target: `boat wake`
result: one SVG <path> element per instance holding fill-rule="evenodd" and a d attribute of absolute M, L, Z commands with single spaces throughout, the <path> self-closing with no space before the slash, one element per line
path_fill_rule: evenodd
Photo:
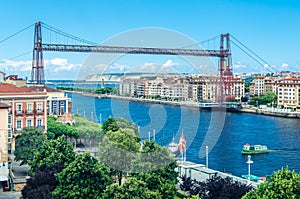
<path fill-rule="evenodd" d="M 285 152 L 292 151 L 300 151 L 300 148 L 284 148 L 280 149 L 273 149 L 268 151 L 271 152 L 284 152 L 287 151 Z"/>

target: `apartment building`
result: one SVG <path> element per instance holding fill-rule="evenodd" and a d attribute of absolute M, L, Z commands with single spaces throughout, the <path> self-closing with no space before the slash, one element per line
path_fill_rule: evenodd
<path fill-rule="evenodd" d="M 231 89 L 226 88 L 228 89 L 225 90 L 225 86 L 224 82 L 221 82 L 219 78 L 215 77 L 210 77 L 212 78 L 196 78 L 190 79 L 189 84 L 192 85 L 189 90 L 189 91 L 186 96 L 186 100 L 192 101 L 205 102 L 218 102 L 218 101 L 222 94 L 221 93 L 221 86 L 223 86 L 223 98 L 224 98 L 232 96 L 236 99 L 234 100 L 240 101 L 241 99 L 245 94 L 245 86 L 243 81 L 239 78 L 233 78 L 226 80 L 227 87 L 229 84 L 231 88 Z"/>
<path fill-rule="evenodd" d="M 263 76 L 255 76 L 253 80 L 250 83 L 250 96 L 261 96 L 265 95 L 265 77 Z"/>
<path fill-rule="evenodd" d="M 14 140 L 17 135 L 23 128 L 28 127 L 34 127 L 38 128 L 42 130 L 47 130 L 47 92 L 42 92 L 37 90 L 32 92 L 30 89 L 23 87 L 17 87 L 14 85 L 4 83 L 0 83 L 0 102 L 4 103 L 10 106 L 9 110 L 8 119 L 8 150 L 10 151 L 15 149 Z"/>
<path fill-rule="evenodd" d="M 292 108 L 296 108 L 300 106 L 300 78 L 285 78 L 276 81 L 277 93 L 278 97 L 277 99 L 277 103 L 279 107 L 286 108 L 290 107 Z"/>
<path fill-rule="evenodd" d="M 47 96 L 47 114 L 50 115 L 61 115 L 68 114 L 72 112 L 72 107 L 71 98 L 68 98 L 63 91 L 62 91 L 44 86 L 40 85 L 28 85 L 21 88 L 25 88 L 32 92 L 46 92 Z"/>
<path fill-rule="evenodd" d="M 8 127 L 9 125 L 8 120 L 9 110 L 10 106 L 4 103 L 1 103 L 0 101 L 0 164 L 2 164 L 4 162 L 8 162 Z"/>

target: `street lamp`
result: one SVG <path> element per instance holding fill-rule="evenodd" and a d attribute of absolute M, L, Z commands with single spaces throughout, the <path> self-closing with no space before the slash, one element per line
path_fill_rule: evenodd
<path fill-rule="evenodd" d="M 250 165 L 254 162 L 251 160 L 251 156 L 249 154 L 248 157 L 248 162 L 247 160 L 248 168 L 248 181 L 250 181 Z"/>

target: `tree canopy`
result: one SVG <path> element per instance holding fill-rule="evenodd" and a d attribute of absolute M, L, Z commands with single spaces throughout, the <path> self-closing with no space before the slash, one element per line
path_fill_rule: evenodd
<path fill-rule="evenodd" d="M 111 185 L 107 187 L 103 194 L 102 199 L 129 199 L 127 198 L 136 199 L 142 199 L 140 198 L 149 199 L 160 199 L 162 198 L 158 192 L 156 191 L 152 191 L 147 188 L 147 184 L 144 182 L 135 178 L 131 178 L 125 182 L 120 186 L 116 184 Z"/>
<path fill-rule="evenodd" d="M 39 149 L 34 155 L 33 160 L 29 162 L 29 164 L 31 168 L 31 172 L 35 172 L 37 170 L 41 170 L 52 167 L 54 165 L 61 165 L 65 166 L 67 165 L 75 159 L 75 152 L 73 151 L 73 147 L 71 143 L 66 141 L 65 142 L 64 136 L 62 136 L 55 140 L 50 140 L 43 142 Z"/>
<path fill-rule="evenodd" d="M 177 166 L 176 159 L 172 156 L 170 154 L 167 149 L 158 145 L 152 140 L 151 142 L 146 140 L 143 145 L 141 152 L 138 158 L 133 161 L 133 167 L 135 171 L 143 171 L 138 173 L 132 174 L 133 177 L 137 179 L 145 182 L 148 189 L 154 192 L 158 192 L 161 197 L 165 199 L 169 198 L 173 198 L 177 191 L 176 185 L 178 182 L 178 172 L 174 171 Z"/>
<path fill-rule="evenodd" d="M 58 184 L 58 182 L 53 174 L 61 172 L 62 168 L 63 167 L 59 165 L 55 165 L 51 167 L 43 170 L 37 170 L 32 177 L 27 180 L 25 186 L 22 191 L 22 197 L 25 199 L 34 199 L 41 198 L 56 199 L 59 197 L 56 197 L 52 196 L 52 192 Z"/>
<path fill-rule="evenodd" d="M 282 168 L 281 170 L 277 171 L 275 171 L 272 175 L 268 176 L 266 181 L 262 184 L 261 184 L 253 191 L 248 192 L 243 198 L 244 199 L 264 199 L 268 198 L 285 199 L 299 199 L 300 197 L 300 174 L 298 174 L 294 171 L 292 171 L 287 168 Z"/>
<path fill-rule="evenodd" d="M 77 115 L 74 115 L 74 118 L 76 122 L 75 125 L 74 125 L 77 130 L 78 134 L 78 138 L 81 140 L 82 139 L 87 142 L 89 142 L 89 144 L 90 146 L 96 142 L 98 143 L 99 141 L 103 136 L 103 131 L 100 125 L 85 118 L 81 117 Z"/>
<path fill-rule="evenodd" d="M 42 143 L 46 140 L 46 136 L 42 131 L 32 127 L 28 127 L 23 129 L 21 133 L 17 136 L 16 141 L 16 149 L 14 152 L 15 158 L 13 158 L 17 161 L 21 161 L 20 165 L 22 165 L 26 164 L 33 159 L 34 155 L 38 150 Z"/>
<path fill-rule="evenodd" d="M 56 177 L 59 183 L 53 192 L 54 195 L 62 199 L 87 198 L 95 199 L 100 198 L 102 194 L 106 187 L 112 183 L 112 179 L 109 175 L 110 172 L 108 167 L 103 164 L 98 162 L 98 160 L 93 157 L 88 153 L 84 153 L 82 154 L 77 154 L 75 160 L 71 163 L 59 173 L 55 174 L 55 178 Z"/>
<path fill-rule="evenodd" d="M 193 180 L 189 177 L 181 176 L 182 181 L 179 187 L 183 190 L 190 193 L 192 195 L 197 195 L 202 199 L 216 199 L 214 198 L 230 199 L 234 198 L 237 199 L 242 198 L 248 191 L 252 190 L 252 187 L 243 183 L 236 181 L 229 177 L 224 178 L 215 175 L 211 178 L 206 180 L 206 182 L 201 182 L 194 180 Z"/>
<path fill-rule="evenodd" d="M 48 137 L 52 139 L 56 139 L 62 135 L 66 136 L 72 138 L 70 137 L 78 138 L 78 133 L 75 127 L 70 125 L 61 123 L 56 121 L 56 118 L 52 116 L 49 116 L 47 119 L 47 133 Z"/>
<path fill-rule="evenodd" d="M 276 103 L 277 98 L 276 94 L 270 91 L 268 91 L 265 96 L 257 97 L 258 96 L 251 97 L 249 101 L 248 100 L 248 104 L 253 105 L 266 105 L 272 103 Z"/>

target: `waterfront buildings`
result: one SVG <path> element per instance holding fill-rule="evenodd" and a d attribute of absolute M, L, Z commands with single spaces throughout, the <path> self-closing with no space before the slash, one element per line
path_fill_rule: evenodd
<path fill-rule="evenodd" d="M 265 95 L 265 91 L 264 87 L 265 83 L 264 85 L 265 77 L 263 76 L 255 76 L 253 80 L 253 81 L 250 82 L 250 96 L 261 96 Z"/>
<path fill-rule="evenodd" d="M 282 107 L 283 108 L 291 108 L 295 109 L 299 107 L 300 107 L 300 78 L 285 78 L 276 81 L 277 94 L 278 96 L 277 102 L 278 106 Z"/>
<path fill-rule="evenodd" d="M 193 78 L 188 76 L 178 76 L 172 75 L 168 76 L 164 76 L 156 76 L 136 78 L 123 78 L 120 82 L 120 95 L 125 96 L 137 97 L 152 98 L 158 98 L 170 100 L 201 102 L 217 102 L 221 98 L 231 97 L 231 100 L 239 101 L 244 95 L 244 82 L 239 78 L 232 78 L 229 80 L 227 80 L 227 85 L 231 84 L 231 88 L 226 94 L 225 87 L 222 93 L 219 86 L 223 84 L 218 77 Z"/>

